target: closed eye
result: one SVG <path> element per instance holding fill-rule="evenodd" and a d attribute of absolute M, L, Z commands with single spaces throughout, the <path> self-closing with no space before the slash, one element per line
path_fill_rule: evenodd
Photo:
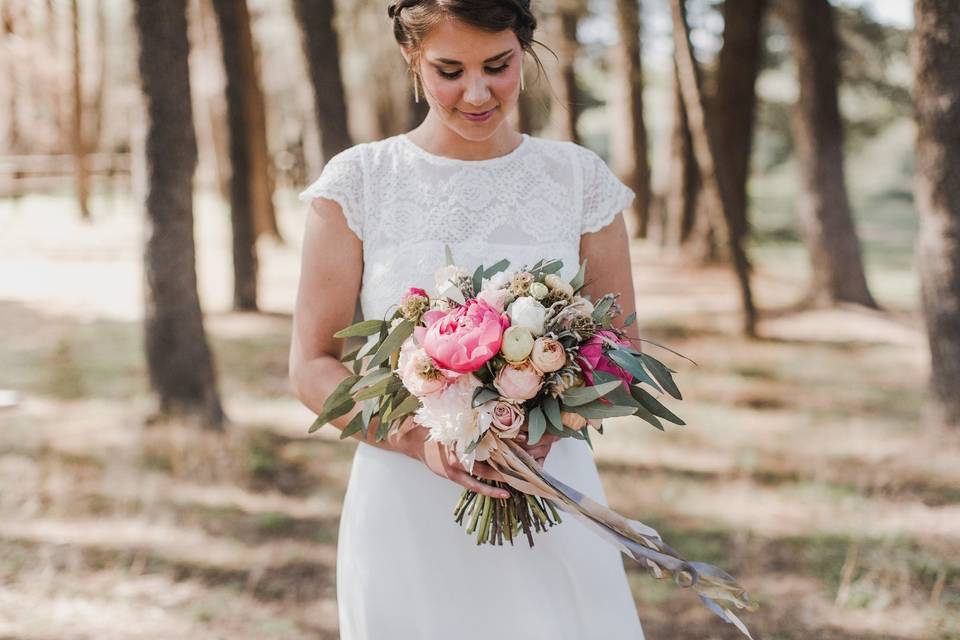
<path fill-rule="evenodd" d="M 458 78 L 462 74 L 462 70 L 458 70 L 454 72 L 446 72 L 438 68 L 437 73 L 443 78 L 451 80 Z M 488 73 L 496 75 L 501 73 L 511 65 L 508 64 L 504 64 L 497 67 L 485 67 L 485 69 Z"/>

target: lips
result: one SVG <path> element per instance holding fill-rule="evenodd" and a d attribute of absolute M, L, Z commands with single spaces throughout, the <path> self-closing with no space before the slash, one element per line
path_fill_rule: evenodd
<path fill-rule="evenodd" d="M 460 112 L 465 119 L 476 122 L 486 121 L 492 114 L 496 108 L 496 107 L 486 111 L 478 113 L 474 113 L 462 111 Z"/>

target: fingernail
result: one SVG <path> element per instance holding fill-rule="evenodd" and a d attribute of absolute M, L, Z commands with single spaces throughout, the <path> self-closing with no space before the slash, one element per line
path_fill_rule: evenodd
<path fill-rule="evenodd" d="M 510 495 L 509 492 L 503 491 L 498 494 L 500 498 L 509 498 Z"/>

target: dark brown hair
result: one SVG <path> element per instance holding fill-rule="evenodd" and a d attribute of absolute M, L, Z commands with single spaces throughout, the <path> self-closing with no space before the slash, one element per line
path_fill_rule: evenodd
<path fill-rule="evenodd" d="M 411 67 L 419 60 L 420 46 L 431 30 L 446 17 L 454 18 L 468 25 L 490 32 L 498 32 L 509 28 L 517 36 L 523 53 L 528 51 L 537 63 L 538 75 L 544 68 L 533 47 L 535 43 L 550 49 L 532 37 L 538 23 L 530 8 L 530 0 L 395 0 L 388 6 L 388 15 L 392 19 L 394 36 L 398 44 L 410 51 L 413 59 Z"/>

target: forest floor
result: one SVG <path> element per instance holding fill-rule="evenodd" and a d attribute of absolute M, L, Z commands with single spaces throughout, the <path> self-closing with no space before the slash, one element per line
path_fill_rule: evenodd
<path fill-rule="evenodd" d="M 307 437 L 312 415 L 289 394 L 286 376 L 290 313 L 296 282 L 300 209 L 283 218 L 288 244 L 262 246 L 262 314 L 230 313 L 229 236 L 222 207 L 201 202 L 197 228 L 200 285 L 230 428 L 225 436 L 205 435 L 180 425 L 144 426 L 150 407 L 142 348 L 141 225 L 123 203 L 103 201 L 95 224 L 77 222 L 66 200 L 32 199 L 0 211 L 0 391 L 0 451 L 0 637 L 5 640 L 169 638 L 253 639 L 336 638 L 335 559 L 338 515 L 354 447 L 327 428 Z M 671 405 L 689 424 L 661 433 L 636 420 L 613 420 L 596 441 L 596 455 L 611 506 L 657 528 L 671 545 L 689 557 L 716 563 L 736 575 L 762 606 L 744 617 L 759 640 L 960 639 L 960 434 L 941 432 L 924 419 L 926 348 L 909 264 L 885 259 L 870 263 L 871 284 L 887 312 L 857 309 L 788 311 L 807 279 L 802 252 L 795 244 L 763 245 L 754 251 L 756 297 L 763 311 L 758 341 L 741 338 L 733 277 L 723 268 L 693 270 L 672 264 L 653 247 L 638 243 L 633 250 L 641 332 L 693 359 L 698 366 L 664 352 L 686 399 Z M 629 578 L 649 640 L 734 639 L 738 633 L 709 614 L 695 597 L 629 566 Z"/>

